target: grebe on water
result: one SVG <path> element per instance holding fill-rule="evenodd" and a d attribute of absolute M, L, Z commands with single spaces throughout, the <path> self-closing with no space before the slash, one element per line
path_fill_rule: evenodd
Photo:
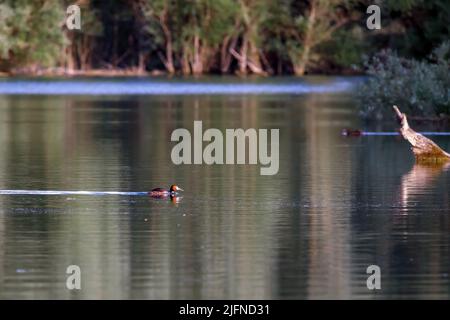
<path fill-rule="evenodd" d="M 363 132 L 360 130 L 347 129 L 343 129 L 341 132 L 341 135 L 344 136 L 359 136 L 363 135 Z"/>
<path fill-rule="evenodd" d="M 163 198 L 172 197 L 177 195 L 178 191 L 185 191 L 176 185 L 171 185 L 169 189 L 159 188 L 152 189 L 149 193 L 149 196 L 157 198 Z"/>

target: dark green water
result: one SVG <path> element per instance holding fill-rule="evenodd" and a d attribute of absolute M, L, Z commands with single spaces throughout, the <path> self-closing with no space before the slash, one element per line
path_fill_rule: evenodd
<path fill-rule="evenodd" d="M 143 191 L 175 183 L 187 190 L 179 203 L 142 197 L 116 196 L 78 196 L 0 195 L 0 298 L 125 299 L 169 299 L 400 298 L 450 298 L 450 195 L 450 172 L 447 168 L 415 166 L 406 142 L 394 136 L 345 138 L 340 135 L 341 128 L 361 127 L 350 94 L 311 93 L 275 95 L 55 96 L 0 96 L 0 189 Z M 280 128 L 280 169 L 276 176 L 260 176 L 259 165 L 173 165 L 170 156 L 172 130 L 182 127 L 192 129 L 194 120 L 202 120 L 204 128 Z M 380 265 L 382 289 L 375 292 L 366 288 L 366 268 L 372 264 Z M 82 273 L 81 290 L 66 290 L 66 267 L 79 264 Z M 434 137 L 435 142 L 450 151 L 450 137 Z M 383 129 L 393 130 L 393 124 Z"/>

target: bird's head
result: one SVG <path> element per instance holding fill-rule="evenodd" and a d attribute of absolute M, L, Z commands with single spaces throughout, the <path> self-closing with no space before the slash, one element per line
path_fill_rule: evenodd
<path fill-rule="evenodd" d="M 171 185 L 170 190 L 170 192 L 175 193 L 179 191 L 185 191 L 176 185 Z"/>

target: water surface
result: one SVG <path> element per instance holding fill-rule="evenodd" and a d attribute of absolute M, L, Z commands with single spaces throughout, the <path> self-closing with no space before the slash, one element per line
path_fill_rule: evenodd
<path fill-rule="evenodd" d="M 176 183 L 185 189 L 184 197 L 178 203 L 130 195 L 0 195 L 0 298 L 127 299 L 191 299 L 422 298 L 450 298 L 450 241 L 449 194 L 450 172 L 447 167 L 415 166 L 407 144 L 397 136 L 341 137 L 341 128 L 360 128 L 370 131 L 395 131 L 395 123 L 379 127 L 359 123 L 351 93 L 347 91 L 319 90 L 257 94 L 234 91 L 230 93 L 183 92 L 176 84 L 172 90 L 179 94 L 119 95 L 57 95 L 4 95 L 0 97 L 0 189 L 43 190 L 143 191 Z M 203 128 L 280 128 L 280 170 L 276 176 L 260 176 L 260 165 L 173 165 L 170 158 L 172 130 L 182 127 L 192 130 L 194 120 L 203 120 Z M 71 264 L 80 265 L 82 272 L 82 291 L 66 290 L 66 267 Z M 374 292 L 366 288 L 366 267 L 379 264 L 382 274 L 382 290 Z M 327 88 L 339 78 L 302 80 L 307 88 Z M 450 136 L 435 136 L 434 140 L 450 151 Z"/>

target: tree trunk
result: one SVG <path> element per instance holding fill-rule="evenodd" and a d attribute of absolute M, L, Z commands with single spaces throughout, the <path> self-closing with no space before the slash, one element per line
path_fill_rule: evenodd
<path fill-rule="evenodd" d="M 170 74 L 174 74 L 175 73 L 175 69 L 173 59 L 173 50 L 171 40 L 166 44 L 166 69 Z"/>
<path fill-rule="evenodd" d="M 84 71 L 88 70 L 92 68 L 91 61 L 92 56 L 93 44 L 92 37 L 88 35 L 84 34 L 82 34 L 75 43 L 75 49 L 79 64 L 79 69 Z"/>
<path fill-rule="evenodd" d="M 259 50 L 259 56 L 261 61 L 264 66 L 264 68 L 268 74 L 274 74 L 274 71 L 271 65 L 268 60 L 264 54 L 262 50 Z"/>
<path fill-rule="evenodd" d="M 429 139 L 411 129 L 409 126 L 407 119 L 406 114 L 401 113 L 399 109 L 395 106 L 393 106 L 396 113 L 401 126 L 400 133 L 406 141 L 407 140 L 411 145 L 411 148 L 415 156 L 417 162 L 433 162 L 450 161 L 450 154 L 442 150 L 439 146 Z"/>
<path fill-rule="evenodd" d="M 229 57 L 228 50 L 227 51 L 230 40 L 230 38 L 231 37 L 227 36 L 222 40 L 220 52 L 220 67 L 221 73 L 227 73 L 229 68 L 230 64 L 228 57 Z"/>
<path fill-rule="evenodd" d="M 184 43 L 183 46 L 181 60 L 182 75 L 190 75 L 191 73 L 191 67 L 190 63 L 191 59 L 191 55 L 188 50 L 188 47 L 186 43 Z"/>
<path fill-rule="evenodd" d="M 300 76 L 304 75 L 305 74 L 306 66 L 308 59 L 310 51 L 310 48 L 308 47 L 303 47 L 303 51 L 302 52 L 301 57 L 298 63 L 294 65 L 294 71 L 295 75 Z"/>
<path fill-rule="evenodd" d="M 192 74 L 197 75 L 199 75 L 203 73 L 203 61 L 202 50 L 199 37 L 197 33 L 194 37 L 194 45 L 193 60 L 191 64 L 192 68 Z"/>
<path fill-rule="evenodd" d="M 170 30 L 166 23 L 166 19 L 162 17 L 159 18 L 160 25 L 163 31 L 165 38 L 166 43 L 165 45 L 166 49 L 165 58 L 162 59 L 164 65 L 166 69 L 169 74 L 173 74 L 175 73 L 175 69 L 173 59 L 172 35 Z"/>
<path fill-rule="evenodd" d="M 266 75 L 267 73 L 257 64 L 253 63 L 253 61 L 247 58 L 246 60 L 246 64 L 253 73 L 260 75 Z M 240 62 L 244 59 L 242 56 L 233 49 L 230 49 L 230 53 Z"/>
<path fill-rule="evenodd" d="M 232 55 L 230 54 L 230 50 L 233 49 L 234 50 L 237 43 L 238 37 L 234 36 L 232 38 L 228 36 L 223 39 L 221 47 L 220 60 L 221 73 L 228 73 L 231 63 L 232 59 Z"/>
<path fill-rule="evenodd" d="M 249 55 L 247 63 L 249 68 L 253 73 L 258 74 L 265 74 L 265 73 L 261 64 L 259 51 L 257 47 L 254 42 L 249 42 Z"/>
<path fill-rule="evenodd" d="M 315 1 L 313 0 L 311 2 L 311 7 L 309 15 L 304 39 L 302 43 L 302 52 L 300 58 L 297 63 L 293 63 L 295 75 L 304 75 L 307 65 L 309 61 L 310 52 L 312 47 L 312 41 L 314 29 L 314 26 L 316 18 L 316 12 Z"/>
<path fill-rule="evenodd" d="M 146 58 L 144 53 L 140 52 L 138 57 L 139 61 L 138 62 L 138 70 L 139 74 L 144 74 L 145 72 L 145 62 Z"/>
<path fill-rule="evenodd" d="M 247 36 L 245 33 L 242 39 L 242 43 L 240 52 L 239 57 L 240 55 L 239 64 L 239 73 L 245 75 L 243 74 L 247 74 L 247 59 L 248 43 Z"/>
<path fill-rule="evenodd" d="M 70 45 L 66 47 L 65 51 L 65 71 L 67 74 L 71 74 L 74 72 L 75 68 L 75 60 L 73 52 L 73 47 L 71 43 Z"/>
<path fill-rule="evenodd" d="M 67 32 L 66 35 L 69 41 L 69 46 L 68 44 L 65 48 L 65 53 L 63 59 L 63 61 L 61 61 L 61 65 L 64 67 L 66 75 L 67 74 L 73 74 L 74 71 L 76 67 L 76 58 L 74 50 L 75 42 L 74 32 Z"/>

